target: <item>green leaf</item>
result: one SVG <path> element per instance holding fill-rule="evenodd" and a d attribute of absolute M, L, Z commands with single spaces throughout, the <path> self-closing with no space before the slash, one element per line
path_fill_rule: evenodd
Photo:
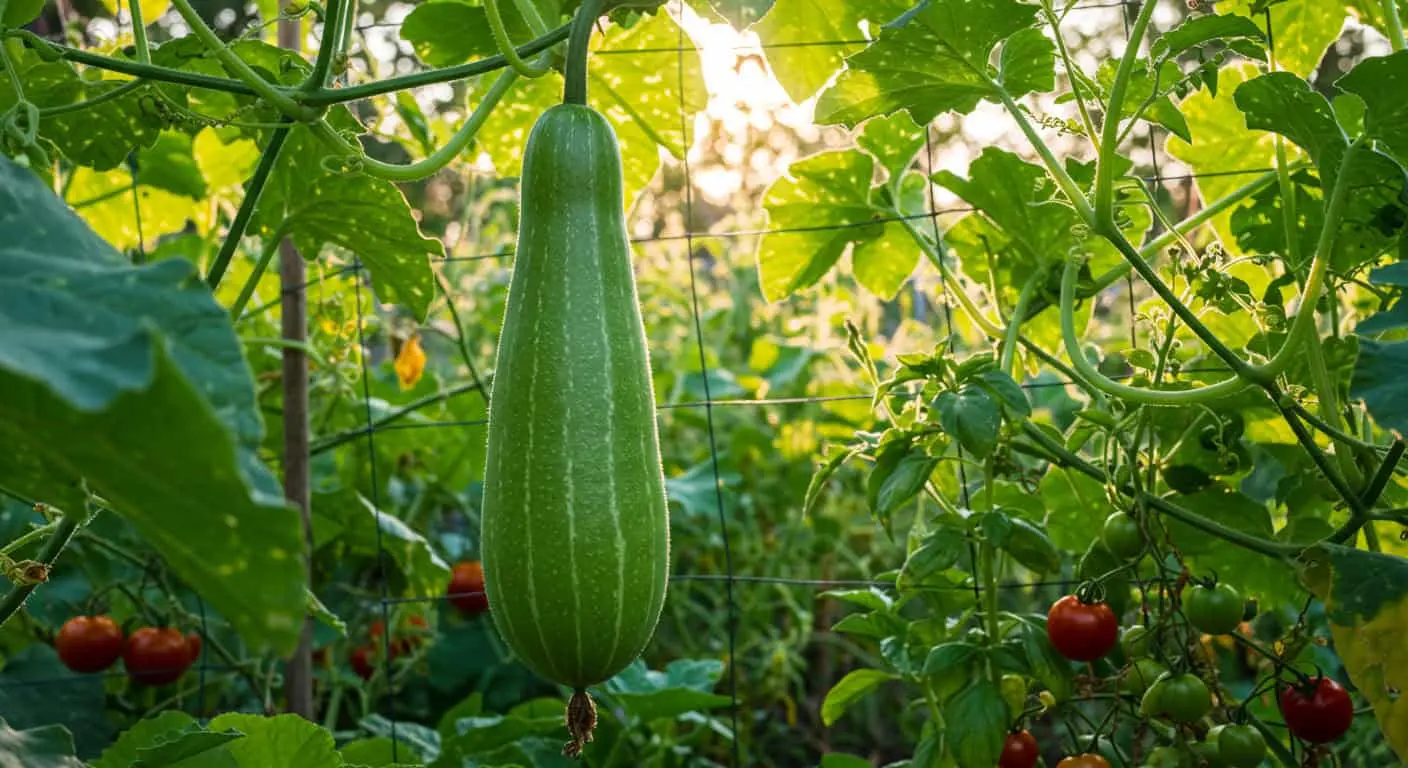
<path fill-rule="evenodd" d="M 1229 14 L 1219 15 L 1208 14 L 1188 17 L 1176 27 L 1166 32 L 1154 41 L 1151 50 L 1152 56 L 1157 59 L 1173 59 L 1193 48 L 1212 41 L 1225 41 L 1240 38 L 1254 41 L 1259 44 L 1266 42 L 1266 37 L 1255 23 L 1248 17 Z"/>
<path fill-rule="evenodd" d="M 851 706 L 875 690 L 883 683 L 898 678 L 891 674 L 877 669 L 857 669 L 850 672 L 833 686 L 828 692 L 822 704 L 821 715 L 823 723 L 828 727 L 832 726 Z"/>
<path fill-rule="evenodd" d="M 845 58 L 865 48 L 869 39 L 862 33 L 863 25 L 868 26 L 872 36 L 877 28 L 905 11 L 912 4 L 907 0 L 872 0 L 862 3 L 845 0 L 777 0 L 771 10 L 753 28 L 764 48 L 764 54 L 776 79 L 794 103 L 806 102 L 844 65 Z M 826 45 L 817 45 L 817 41 L 827 41 Z"/>
<path fill-rule="evenodd" d="M 774 4 L 774 0 L 708 0 L 709 8 L 717 15 L 738 30 L 746 29 L 765 16 Z"/>
<path fill-rule="evenodd" d="M 998 80 L 1009 94 L 1015 98 L 1036 92 L 1050 92 L 1055 86 L 1055 44 L 1038 28 L 1024 28 L 1012 35 L 1003 45 L 999 60 Z"/>
<path fill-rule="evenodd" d="M 1274 38 L 1277 67 L 1303 77 L 1308 77 L 1316 70 L 1326 51 L 1339 37 L 1347 15 L 1344 2 L 1327 2 L 1323 0 L 1279 0 L 1268 5 L 1261 0 L 1237 0 L 1230 6 L 1238 13 L 1249 16 L 1265 35 L 1268 22 L 1266 12 L 1251 13 L 1250 9 L 1259 4 L 1265 6 L 1269 16 L 1270 33 L 1268 39 Z"/>
<path fill-rule="evenodd" d="M 814 118 L 821 124 L 839 123 L 850 128 L 873 116 L 907 110 L 918 124 L 926 124 L 942 113 L 953 111 L 966 115 L 984 98 L 995 94 L 989 80 L 998 74 L 988 61 L 996 44 L 1033 24 L 1036 7 L 1005 0 L 932 0 L 907 16 L 902 26 L 884 28 L 875 44 L 847 59 L 847 69 L 818 99 Z M 1023 68 L 1022 84 L 1028 86 L 1038 79 L 1035 68 Z M 915 62 L 926 62 L 921 68 Z"/>
<path fill-rule="evenodd" d="M 352 551 L 367 554 L 386 553 L 396 565 L 400 575 L 403 595 L 419 597 L 442 593 L 449 579 L 449 567 L 422 535 L 397 518 L 379 510 L 361 494 L 338 493 L 330 495 L 315 494 L 312 504 L 315 546 L 321 548 L 335 539 Z"/>
<path fill-rule="evenodd" d="M 1402 432 L 1408 432 L 1408 341 L 1382 342 L 1360 337 L 1359 351 L 1350 385 L 1350 397 L 1363 400 L 1370 414 L 1380 426 Z"/>
<path fill-rule="evenodd" d="M 791 165 L 786 176 L 778 178 L 765 193 L 763 203 L 768 213 L 768 233 L 759 238 L 757 256 L 760 287 L 766 301 L 776 301 L 815 284 L 832 269 L 850 245 L 879 237 L 887 225 L 869 223 L 879 215 L 870 205 L 870 183 L 874 169 L 872 157 L 856 150 L 824 152 Z"/>
<path fill-rule="evenodd" d="M 92 768 L 129 768 L 137 761 L 139 749 L 147 748 L 170 740 L 184 730 L 196 725 L 195 719 L 182 711 L 168 710 L 151 717 L 138 721 L 120 735 L 116 741 L 105 749 L 97 760 L 92 763 Z"/>
<path fill-rule="evenodd" d="M 852 252 L 852 265 L 856 281 L 874 296 L 886 301 L 894 299 L 917 266 L 921 254 L 912 237 L 902 225 L 894 223 L 885 223 L 879 237 L 857 241 Z"/>
<path fill-rule="evenodd" d="M 870 760 L 846 753 L 831 752 L 823 755 L 820 764 L 819 768 L 872 768 L 873 764 Z"/>
<path fill-rule="evenodd" d="M 1187 165 L 1195 176 L 1201 200 L 1217 200 L 1246 183 L 1252 177 L 1239 171 L 1256 172 L 1274 165 L 1274 135 L 1246 127 L 1245 117 L 1234 102 L 1234 92 L 1237 85 L 1256 76 L 1258 69 L 1250 63 L 1240 63 L 1221 68 L 1218 76 L 1222 84 L 1216 97 L 1205 90 L 1199 91 L 1182 100 L 1179 106 L 1187 121 L 1193 142 L 1170 136 L 1166 144 L 1168 154 Z M 1227 226 L 1230 214 L 1225 213 L 1213 218 L 1213 226 L 1225 242 L 1235 240 Z M 1294 159 L 1300 153 L 1292 151 L 1289 158 Z"/>
<path fill-rule="evenodd" d="M 905 171 L 925 142 L 924 132 L 907 113 L 898 112 L 889 116 L 872 118 L 866 121 L 856 139 L 857 144 L 883 167 L 892 179 Z"/>
<path fill-rule="evenodd" d="M 345 765 L 375 768 L 398 765 L 410 750 L 400 747 L 397 742 L 385 737 L 374 737 L 354 740 L 344 745 L 339 751 Z"/>
<path fill-rule="evenodd" d="M 682 45 L 678 26 L 665 14 L 639 22 L 627 30 L 614 25 L 603 35 L 594 36 L 597 46 L 589 61 L 590 80 L 587 103 L 607 117 L 616 133 L 622 156 L 625 202 L 629 206 L 655 176 L 660 166 L 659 147 L 680 159 L 691 139 L 685 134 L 690 120 L 682 120 L 681 105 L 689 118 L 706 107 L 708 99 L 699 56 L 688 51 L 682 56 L 676 49 Z M 562 79 L 556 72 L 531 80 L 520 79 L 501 103 L 496 107 L 476 137 L 475 145 L 489 154 L 499 176 L 516 177 L 521 173 L 522 155 L 530 130 L 544 110 L 562 100 Z M 642 71 L 657 73 L 649 78 L 640 77 Z M 683 44 L 691 45 L 690 36 L 684 35 Z"/>
<path fill-rule="evenodd" d="M 400 31 L 401 38 L 410 44 L 420 60 L 430 67 L 446 67 L 497 54 L 498 50 L 491 32 L 485 9 L 456 0 L 438 0 L 419 4 L 402 20 Z M 532 34 L 512 2 L 500 2 L 500 8 L 510 39 L 519 45 L 531 39 Z"/>
<path fill-rule="evenodd" d="M 921 448 L 905 442 L 896 442 L 890 444 L 883 450 L 874 467 L 868 480 L 868 493 L 872 516 L 884 522 L 922 491 L 938 462 L 938 458 L 930 456 Z"/>
<path fill-rule="evenodd" d="M 1408 760 L 1408 699 L 1398 694 L 1408 688 L 1408 645 L 1403 642 L 1404 633 L 1408 631 L 1408 562 L 1400 557 L 1333 545 L 1323 545 L 1308 553 L 1311 561 L 1305 572 L 1307 582 L 1325 605 L 1335 649 L 1359 692 L 1370 702 L 1385 738 L 1401 760 Z"/>
<path fill-rule="evenodd" d="M 979 385 L 983 387 L 1004 405 L 1012 409 L 1022 416 L 1031 416 L 1032 408 L 1025 391 L 1008 373 L 995 369 L 990 369 L 980 374 L 977 380 Z"/>
<path fill-rule="evenodd" d="M 63 509 L 82 510 L 87 487 L 132 524 L 179 575 L 255 647 L 292 651 L 305 610 L 299 518 L 281 499 L 275 479 L 255 456 L 264 434 L 251 376 L 226 314 L 183 260 L 164 260 L 140 268 L 129 265 L 62 206 L 33 174 L 6 160 L 0 162 L 0 229 L 12 233 L 0 247 L 0 325 L 9 329 L 0 348 L 0 435 L 14 458 L 0 465 L 0 484 Z"/>
<path fill-rule="evenodd" d="M 1335 83 L 1338 88 L 1358 96 L 1364 103 L 1364 128 L 1368 135 L 1381 141 L 1393 151 L 1401 163 L 1408 163 L 1408 94 L 1408 50 L 1401 50 L 1388 55 L 1366 58 Z"/>
<path fill-rule="evenodd" d="M 971 643 L 963 642 L 950 642 L 936 646 L 929 651 L 922 669 L 922 675 L 934 675 L 938 674 L 962 676 L 966 673 L 966 667 L 972 662 L 978 658 L 979 648 Z"/>
<path fill-rule="evenodd" d="M 1313 90 L 1306 81 L 1288 72 L 1272 72 L 1243 83 L 1235 89 L 1234 101 L 1245 114 L 1248 128 L 1278 132 L 1293 141 L 1307 152 L 1319 171 L 1324 188 L 1333 188 L 1348 141 L 1338 124 L 1331 106 L 1324 96 Z"/>
<path fill-rule="evenodd" d="M 1038 573 L 1051 573 L 1059 571 L 1061 564 L 1061 555 L 1044 532 L 1026 520 L 1016 517 L 1010 517 L 1011 529 L 1002 547 L 1024 566 Z"/>
<path fill-rule="evenodd" d="M 1038 493 L 1047 506 L 1045 528 L 1055 546 L 1063 550 L 1078 552 L 1083 551 L 1092 538 L 1101 528 L 1105 519 L 1114 509 L 1110 504 L 1103 485 L 1087 476 L 1053 466 L 1042 479 Z"/>
<path fill-rule="evenodd" d="M 862 589 L 829 590 L 821 593 L 821 597 L 830 597 L 860 606 L 870 611 L 888 611 L 893 604 L 893 599 L 875 586 Z"/>
<path fill-rule="evenodd" d="M 445 741 L 438 764 L 459 765 L 464 764 L 464 759 L 489 752 L 527 737 L 555 733 L 563 730 L 562 717 L 527 717 L 491 715 L 458 719 L 456 723 L 457 734 Z"/>
<path fill-rule="evenodd" d="M 343 763 L 335 748 L 332 733 L 298 715 L 284 714 L 270 717 L 243 713 L 226 713 L 213 718 L 206 727 L 211 731 L 233 730 L 245 734 L 245 738 L 230 741 L 224 747 L 235 759 L 240 768 L 277 765 L 297 765 L 309 768 L 335 768 Z"/>
<path fill-rule="evenodd" d="M 47 725 L 25 730 L 16 730 L 0 717 L 0 766 L 7 768 L 83 768 L 83 763 L 74 754 L 73 738 L 65 727 L 58 725 Z"/>
<path fill-rule="evenodd" d="M 245 734 L 236 730 L 222 730 L 217 732 L 192 724 L 180 731 L 166 734 L 160 742 L 136 748 L 137 758 L 130 768 L 195 768 L 197 764 L 201 768 L 235 768 L 240 765 L 239 759 L 226 747 L 232 742 L 245 738 Z"/>
<path fill-rule="evenodd" d="M 988 768 L 996 763 L 1002 751 L 1010 715 L 1007 705 L 997 685 L 986 679 L 978 679 L 955 696 L 944 708 L 945 722 L 950 735 L 950 750 L 960 768 Z"/>
<path fill-rule="evenodd" d="M 953 567 L 958 561 L 966 546 L 966 539 L 956 530 L 949 528 L 939 528 L 925 538 L 921 545 L 906 558 L 897 581 L 898 587 L 902 589 L 923 584 L 933 575 Z"/>
<path fill-rule="evenodd" d="M 1236 585 L 1249 597 L 1257 597 L 1270 603 L 1293 598 L 1296 591 L 1294 579 L 1290 569 L 1280 562 L 1263 556 L 1250 554 L 1244 549 L 1164 515 L 1163 519 L 1173 541 L 1184 555 L 1194 575 L 1207 576 L 1215 571 L 1220 579 Z M 1269 540 L 1273 539 L 1273 528 L 1269 509 L 1244 495 L 1219 484 L 1197 493 L 1170 499 L 1175 503 L 1230 528 Z"/>
<path fill-rule="evenodd" d="M 1143 106 L 1142 119 L 1161 125 L 1186 142 L 1192 140 L 1185 117 L 1168 94 L 1184 76 L 1176 64 L 1172 62 L 1163 62 L 1155 71 L 1149 61 L 1140 59 L 1131 71 L 1126 90 L 1119 112 L 1121 120 L 1133 115 Z M 1118 63 L 1115 59 L 1106 59 L 1101 65 L 1097 73 L 1097 82 L 1101 88 L 1101 97 L 1106 99 L 1117 75 Z"/>
<path fill-rule="evenodd" d="M 1033 676 L 1049 691 L 1058 703 L 1062 703 L 1069 699 L 1074 689 L 1070 663 L 1061 656 L 1051 644 L 1043 627 L 1025 625 L 1021 634 L 1021 643 Z"/>
<path fill-rule="evenodd" d="M 984 458 L 990 454 L 996 445 L 1001 426 L 1001 418 L 997 403 L 984 389 L 976 386 L 967 386 L 956 392 L 942 392 L 934 403 L 938 411 L 942 428 L 957 439 L 961 445 L 979 458 Z"/>
<path fill-rule="evenodd" d="M 185 133 L 164 130 L 158 137 L 154 145 L 139 151 L 137 161 L 137 183 L 170 192 L 196 200 L 203 200 L 209 191 L 194 154 L 193 137 Z"/>
<path fill-rule="evenodd" d="M 441 754 L 441 737 L 435 730 L 419 723 L 407 721 L 398 721 L 394 722 L 379 714 L 371 714 L 361 719 L 357 724 L 361 729 L 372 736 L 394 738 L 399 745 L 399 753 L 403 760 L 409 757 L 416 757 L 427 762 L 434 762 Z M 516 711 L 510 715 L 517 715 Z"/>
<path fill-rule="evenodd" d="M 428 258 L 444 256 L 443 243 L 423 235 L 404 195 L 393 183 L 361 174 L 342 174 L 323 168 L 322 159 L 333 157 L 331 149 L 304 126 L 292 129 L 273 173 L 258 202 L 254 224 L 264 236 L 288 235 L 304 259 L 316 260 L 325 246 L 333 245 L 355 253 L 367 269 L 380 299 L 404 305 L 418 321 L 424 319 L 436 291 Z M 345 108 L 339 107 L 339 114 L 347 115 Z"/>

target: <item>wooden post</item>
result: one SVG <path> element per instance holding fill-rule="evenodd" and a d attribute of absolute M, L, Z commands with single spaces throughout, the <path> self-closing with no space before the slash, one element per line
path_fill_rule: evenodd
<path fill-rule="evenodd" d="M 310 505 L 308 372 L 307 356 L 301 347 L 307 341 L 306 266 L 303 259 L 288 239 L 280 242 L 281 321 L 282 339 L 296 343 L 282 349 L 283 425 L 284 429 L 283 458 L 285 498 L 299 510 L 305 542 L 304 551 L 305 573 L 311 584 L 312 539 Z M 288 711 L 310 720 L 316 719 L 315 704 L 312 693 L 312 618 L 305 618 L 299 643 L 293 655 L 286 662 L 284 680 Z M 293 50 L 300 49 L 301 20 L 284 18 L 278 24 L 278 42 L 281 47 Z"/>

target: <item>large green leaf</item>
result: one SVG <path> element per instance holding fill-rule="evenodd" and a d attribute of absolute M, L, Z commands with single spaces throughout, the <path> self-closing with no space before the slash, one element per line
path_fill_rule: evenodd
<path fill-rule="evenodd" d="M 1318 169 L 1325 188 L 1333 188 L 1348 141 L 1325 97 L 1313 90 L 1308 82 L 1288 72 L 1272 72 L 1242 83 L 1235 90 L 1234 101 L 1246 116 L 1246 126 L 1252 129 L 1277 132 L 1289 138 L 1306 151 Z"/>
<path fill-rule="evenodd" d="M 902 26 L 886 27 L 873 45 L 847 59 L 847 69 L 818 99 L 815 118 L 820 124 L 839 123 L 851 128 L 870 117 L 905 109 L 922 125 L 939 115 L 952 110 L 966 115 L 984 98 L 995 94 L 990 81 L 1001 73 L 988 62 L 995 45 L 1034 23 L 1036 7 L 1011 0 L 932 0 L 905 17 Z M 1054 67 L 1050 49 L 1038 49 L 1030 38 L 1020 38 L 1021 55 L 1043 55 L 1046 67 Z M 1041 65 L 1030 61 L 1022 66 L 1021 90 L 1029 90 L 1038 79 L 1037 72 Z"/>
<path fill-rule="evenodd" d="M 689 131 L 694 115 L 708 104 L 700 61 L 688 36 L 681 38 L 680 29 L 668 16 L 658 14 L 627 28 L 613 26 L 597 37 L 589 65 L 588 103 L 609 119 L 619 142 L 623 168 L 625 201 L 629 206 L 655 176 L 660 166 L 659 147 L 680 159 L 693 139 Z M 530 131 L 543 111 L 562 100 L 562 77 L 552 73 L 533 80 L 519 80 L 476 136 L 476 146 L 488 153 L 499 176 L 516 177 L 521 173 L 522 155 Z M 683 55 L 677 51 L 681 44 L 691 48 Z"/>
<path fill-rule="evenodd" d="M 951 752 L 960 768 L 987 768 L 995 764 L 1003 749 L 1004 740 L 1010 718 L 1008 706 L 997 685 L 986 679 L 977 679 L 944 706 L 945 723 L 949 731 Z"/>
<path fill-rule="evenodd" d="M 305 259 L 316 259 L 326 245 L 334 245 L 355 253 L 367 269 L 380 299 L 403 304 L 415 317 L 423 320 L 436 291 L 428 258 L 444 256 L 443 243 L 422 234 L 414 214 L 401 191 L 390 182 L 361 174 L 344 174 L 323 167 L 324 159 L 340 160 L 310 129 L 300 126 L 292 130 L 258 204 L 254 223 L 265 236 L 287 235 Z"/>
<path fill-rule="evenodd" d="M 1335 545 L 1323 545 L 1307 555 L 1311 562 L 1305 573 L 1310 586 L 1325 603 L 1336 650 L 1360 693 L 1370 702 L 1387 741 L 1402 760 L 1408 761 L 1408 699 L 1399 694 L 1408 687 L 1408 644 L 1402 640 L 1408 629 L 1408 560 L 1391 555 L 1367 552 Z"/>
<path fill-rule="evenodd" d="M 1061 549 L 1078 552 L 1084 550 L 1091 538 L 1101 527 L 1105 518 L 1114 510 L 1103 485 L 1084 475 L 1052 466 L 1040 483 L 1039 494 L 1046 506 L 1045 529 L 1053 543 Z"/>
<path fill-rule="evenodd" d="M 870 156 L 857 150 L 823 152 L 791 165 L 786 176 L 780 178 L 768 189 L 763 202 L 768 214 L 769 232 L 758 240 L 757 259 L 760 285 L 764 298 L 774 302 L 815 284 L 833 268 L 850 246 L 880 239 L 888 228 L 902 225 L 871 221 L 880 215 L 870 204 L 870 186 L 875 164 Z M 918 253 L 886 247 L 867 256 L 872 259 L 892 259 L 900 265 L 893 271 L 912 272 Z M 875 285 L 883 291 L 893 284 Z"/>
<path fill-rule="evenodd" d="M 912 4 L 907 0 L 870 0 L 863 2 L 848 0 L 777 0 L 772 9 L 753 27 L 765 49 L 765 55 L 776 79 L 794 102 L 801 103 L 813 96 L 843 65 L 847 56 L 864 49 L 878 27 L 904 12 Z M 864 33 L 863 23 L 872 31 L 869 39 Z"/>
<path fill-rule="evenodd" d="M 1385 56 L 1367 58 L 1336 82 L 1337 88 L 1358 95 L 1365 103 L 1365 127 L 1367 134 L 1380 140 L 1396 154 L 1400 162 L 1408 163 L 1408 49 Z"/>
<path fill-rule="evenodd" d="M 1292 598 L 1296 592 L 1292 571 L 1280 561 L 1252 553 L 1220 538 L 1205 533 L 1165 514 L 1163 520 L 1174 542 L 1180 549 L 1195 575 L 1206 577 L 1216 573 L 1219 579 L 1237 585 L 1246 595 L 1260 598 L 1271 605 Z M 1175 497 L 1172 502 L 1230 528 L 1269 540 L 1273 538 L 1273 527 L 1269 509 L 1243 494 L 1219 484 L 1194 494 Z"/>
<path fill-rule="evenodd" d="M 57 725 L 47 725 L 25 730 L 16 730 L 0 717 L 0 768 L 83 768 L 83 764 L 75 755 L 72 735 L 64 727 Z"/>
<path fill-rule="evenodd" d="M 410 44 L 419 58 L 430 67 L 444 67 L 462 63 L 472 59 L 490 56 L 498 53 L 484 8 L 456 0 L 439 0 L 419 4 L 403 19 L 400 29 L 401 38 Z M 501 2 L 500 6 L 503 19 L 510 38 L 517 44 L 526 43 L 532 36 L 528 26 L 512 2 Z"/>
<path fill-rule="evenodd" d="M 195 719 L 184 712 L 169 710 L 155 716 L 141 720 L 123 732 L 113 744 L 106 748 L 98 759 L 92 763 L 92 768 L 129 768 L 139 759 L 139 750 L 147 748 L 169 741 L 182 731 L 195 725 Z"/>
<path fill-rule="evenodd" d="M 245 734 L 245 738 L 232 741 L 222 748 L 233 755 L 239 768 L 265 768 L 276 765 L 300 766 L 300 768 L 335 768 L 343 763 L 335 747 L 332 733 L 298 715 L 284 714 L 270 717 L 241 713 L 226 713 L 213 718 L 206 727 L 211 731 L 233 730 Z"/>
<path fill-rule="evenodd" d="M 821 715 L 824 724 L 830 728 L 851 706 L 875 690 L 883 683 L 896 678 L 891 673 L 875 669 L 856 669 L 848 673 L 829 690 L 822 704 Z"/>
<path fill-rule="evenodd" d="M 1307 78 L 1315 71 L 1326 51 L 1339 37 L 1347 16 L 1345 4 L 1333 0 L 1282 0 L 1268 4 L 1262 0 L 1224 0 L 1221 4 L 1242 15 L 1249 15 L 1256 24 L 1274 43 L 1278 68 Z M 1264 5 L 1269 15 L 1269 31 L 1267 13 L 1250 13 L 1250 8 Z"/>
<path fill-rule="evenodd" d="M 856 140 L 859 147 L 871 155 L 892 177 L 903 174 L 925 142 L 925 133 L 907 113 L 899 112 L 889 116 L 873 118 L 865 122 Z"/>
<path fill-rule="evenodd" d="M 1350 396 L 1363 400 L 1369 412 L 1380 426 L 1402 432 L 1408 432 L 1408 341 L 1382 342 L 1361 337 L 1359 344 L 1359 350 L 1350 387 Z"/>
<path fill-rule="evenodd" d="M 0 429 L 10 459 L 0 465 L 0 485 L 75 512 L 87 503 L 85 487 L 133 524 L 181 577 L 234 625 L 251 645 L 291 651 L 305 610 L 300 528 L 296 514 L 282 503 L 275 479 L 255 456 L 263 434 L 250 373 L 228 318 L 184 260 L 165 260 L 142 267 L 131 267 L 75 217 L 30 173 L 6 160 L 0 162 L 0 230 L 10 233 L 0 249 Z"/>

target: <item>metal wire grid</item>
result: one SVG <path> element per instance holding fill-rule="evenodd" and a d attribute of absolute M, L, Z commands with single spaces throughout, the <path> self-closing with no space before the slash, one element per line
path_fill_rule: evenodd
<path fill-rule="evenodd" d="M 870 400 L 869 394 L 753 399 L 716 399 L 712 397 L 695 263 L 694 240 L 734 239 L 796 232 L 842 230 L 902 219 L 895 218 L 809 227 L 695 233 L 688 225 L 694 202 L 691 170 L 687 156 L 683 162 L 685 233 L 632 238 L 631 243 L 684 242 L 688 251 L 691 311 L 704 388 L 705 400 L 660 404 L 659 410 L 704 409 L 716 511 L 721 531 L 725 570 L 723 574 L 671 574 L 670 583 L 724 584 L 726 592 L 732 733 L 732 767 L 742 766 L 738 719 L 739 713 L 736 656 L 738 606 L 733 591 L 740 586 L 777 585 L 812 589 L 893 588 L 892 584 L 882 581 L 809 579 L 735 574 L 727 508 L 722 491 L 714 408 L 765 407 Z M 363 308 L 363 266 L 357 261 L 327 271 L 299 285 L 283 287 L 283 293 L 310 287 L 332 277 L 352 275 L 356 302 L 357 336 L 367 426 L 353 432 L 334 435 L 339 446 L 364 437 L 371 460 L 371 502 L 381 510 L 381 494 L 375 458 L 375 435 L 381 431 L 483 426 L 486 419 L 411 423 L 396 422 L 405 412 L 377 418 L 373 412 Z M 1260 175 L 1274 168 L 1238 169 L 1196 174 L 1160 175 L 1156 129 L 1148 128 L 1153 175 L 1140 177 L 1157 192 L 1165 183 L 1215 177 Z M 679 28 L 678 47 L 630 51 L 601 51 L 606 55 L 676 52 L 679 56 L 680 114 L 686 147 L 691 144 L 688 110 L 683 102 L 684 55 L 696 51 Z M 391 597 L 385 579 L 380 579 L 378 603 L 385 626 L 390 626 L 390 608 L 396 604 L 438 602 L 458 595 Z M 938 209 L 930 186 L 928 211 L 903 218 L 930 222 L 936 242 L 940 242 L 938 220 L 941 215 L 972 212 L 973 208 L 961 205 Z M 123 675 L 120 671 L 106 674 L 3 681 L 0 689 L 72 684 L 96 677 Z M 740 46 L 738 50 L 865 45 L 867 40 L 835 40 Z M 997 583 L 999 591 L 1068 588 L 1079 583 L 1073 579 Z M 206 674 L 239 671 L 236 667 L 209 664 L 204 653 L 199 664 L 199 708 L 205 710 Z M 512 258 L 512 249 L 437 259 L 441 264 Z M 1140 7 L 1142 0 L 1118 0 L 1075 4 L 1068 11 Z M 402 744 L 396 729 L 396 696 L 394 691 L 387 697 L 393 752 Z M 948 283 L 940 277 L 940 290 L 947 328 L 955 335 Z M 1026 390 L 1072 387 L 1076 382 L 1062 379 L 1019 383 Z M 389 563 L 380 525 L 376 531 L 378 566 L 384 569 Z M 938 588 L 944 591 L 970 591 L 979 596 L 986 588 L 975 580 L 973 584 Z M 386 675 L 391 676 L 390 632 L 382 633 Z M 926 131 L 926 163 L 933 165 L 932 136 Z M 359 26 L 363 30 L 400 26 L 398 21 Z M 967 484 L 963 462 L 958 463 L 960 487 L 966 496 Z M 251 312 L 265 312 L 280 304 L 276 298 Z M 1137 344 L 1137 332 L 1130 312 L 1131 342 Z M 1226 372 L 1226 368 L 1214 367 L 1185 372 Z M 1127 38 L 1130 23 L 1127 13 L 1122 15 Z M 1127 287 L 1133 303 L 1132 277 Z M 315 440 L 312 452 L 324 450 Z M 202 634 L 206 632 L 202 603 Z"/>

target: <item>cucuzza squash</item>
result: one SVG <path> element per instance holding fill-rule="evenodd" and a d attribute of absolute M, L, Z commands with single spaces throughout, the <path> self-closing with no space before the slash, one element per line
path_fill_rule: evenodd
<path fill-rule="evenodd" d="M 544 111 L 530 133 L 524 153 L 518 242 L 490 397 L 481 530 L 481 556 L 491 617 L 507 646 L 536 674 L 575 690 L 566 715 L 573 740 L 564 751 L 575 756 L 590 737 L 596 711 L 584 688 L 610 679 L 637 658 L 655 632 L 667 588 L 669 549 L 668 517 L 648 353 L 624 219 L 622 170 L 617 138 L 606 118 L 586 105 L 563 103 Z"/>

